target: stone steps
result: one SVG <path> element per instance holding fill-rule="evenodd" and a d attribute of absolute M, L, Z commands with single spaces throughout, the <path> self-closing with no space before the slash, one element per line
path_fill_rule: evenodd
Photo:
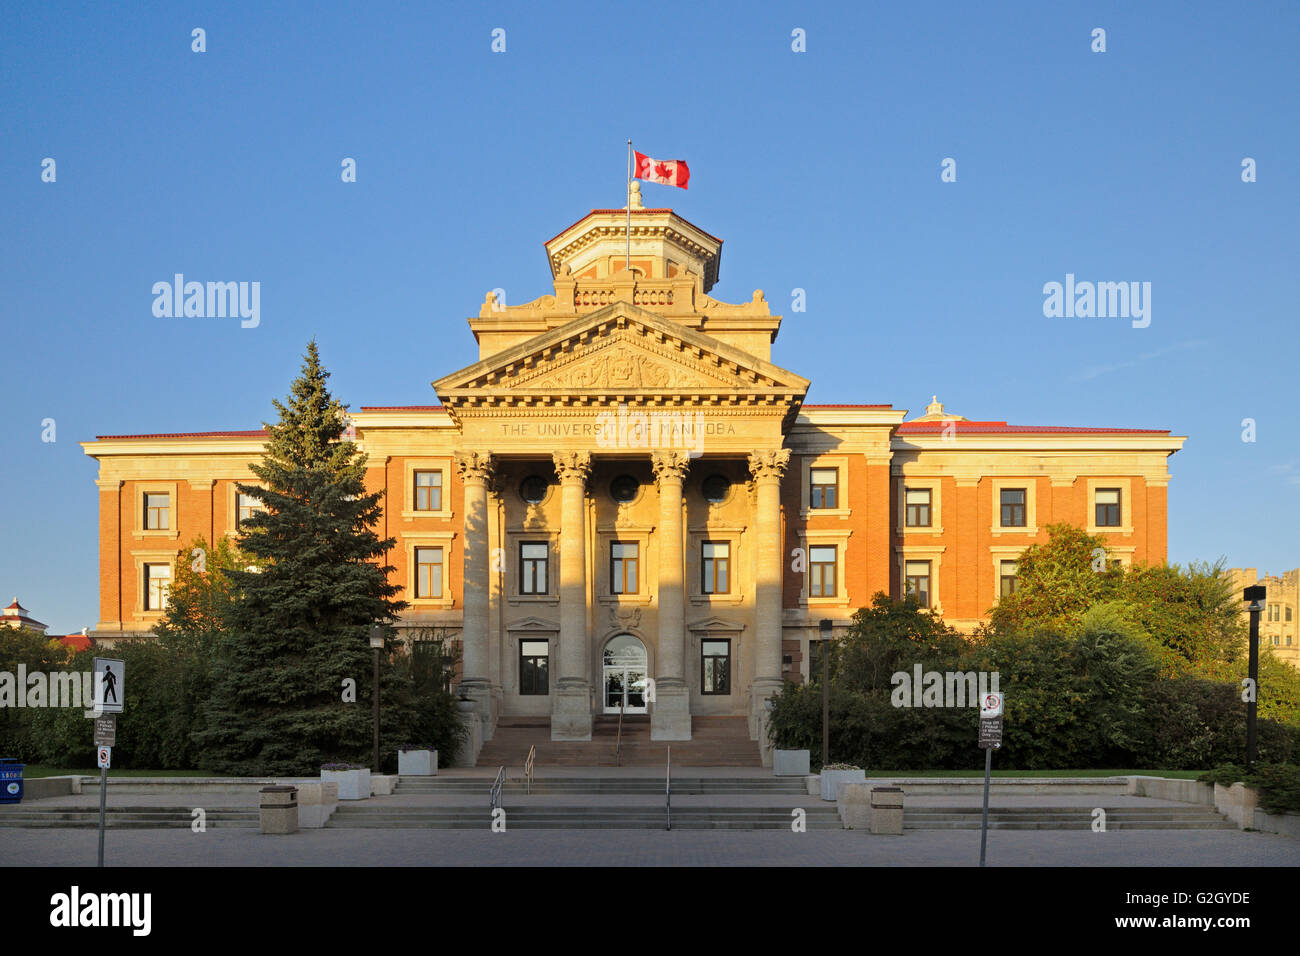
<path fill-rule="evenodd" d="M 41 808 L 21 806 L 0 812 L 0 828 L 60 828 L 81 829 L 98 827 L 98 809 L 89 809 L 62 807 Z M 194 820 L 190 807 L 126 807 L 122 808 L 107 808 L 105 812 L 105 829 L 161 829 L 175 827 L 190 828 Z M 205 826 L 209 828 L 220 827 L 259 827 L 259 811 L 255 809 L 205 809 Z"/>
<path fill-rule="evenodd" d="M 1106 831 L 1125 829 L 1182 829 L 1186 830 L 1235 829 L 1235 825 L 1212 810 L 1200 807 L 1104 807 Z M 1093 807 L 1046 807 L 994 808 L 989 809 L 989 829 L 1048 830 L 1091 829 L 1093 825 Z M 905 809 L 904 830 L 980 829 L 982 811 L 979 807 L 914 807 Z"/>
<path fill-rule="evenodd" d="M 559 793 L 580 794 L 664 794 L 665 777 L 628 778 L 612 777 L 534 778 L 530 789 L 533 794 Z M 757 777 L 753 778 L 675 778 L 671 781 L 673 794 L 807 794 L 802 778 Z M 399 794 L 428 793 L 487 793 L 492 783 L 485 778 L 409 778 L 400 778 L 395 792 Z M 523 794 L 526 785 L 520 776 L 507 777 L 503 791 L 508 794 Z"/>
<path fill-rule="evenodd" d="M 531 807 L 505 806 L 506 829 L 665 829 L 668 818 L 665 806 L 599 807 Z M 389 828 L 488 829 L 493 821 L 491 811 L 485 802 L 476 806 L 448 808 L 340 807 L 327 824 L 327 828 Z M 672 829 L 789 829 L 794 818 L 789 808 L 737 807 L 673 807 L 671 815 Z M 841 829 L 840 819 L 833 807 L 807 807 L 806 825 L 808 829 Z"/>
<path fill-rule="evenodd" d="M 618 718 L 601 715 L 594 719 L 591 741 L 551 741 L 550 720 L 542 718 L 502 718 L 495 729 L 493 738 L 485 744 L 477 760 L 477 766 L 522 766 L 531 746 L 536 748 L 536 759 L 539 764 L 564 767 L 666 766 L 670 745 L 673 765 L 685 767 L 757 767 L 762 765 L 757 743 L 749 739 L 747 718 L 741 717 L 696 717 L 692 719 L 692 740 L 671 742 L 650 740 L 650 718 L 640 715 L 624 718 L 621 753 L 617 758 Z"/>

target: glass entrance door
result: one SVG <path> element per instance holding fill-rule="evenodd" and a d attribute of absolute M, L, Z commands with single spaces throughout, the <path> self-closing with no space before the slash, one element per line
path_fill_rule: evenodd
<path fill-rule="evenodd" d="M 606 645 L 603 656 L 604 714 L 635 714 L 647 712 L 646 697 L 648 669 L 646 651 L 640 641 L 631 635 L 625 634 L 614 638 Z"/>

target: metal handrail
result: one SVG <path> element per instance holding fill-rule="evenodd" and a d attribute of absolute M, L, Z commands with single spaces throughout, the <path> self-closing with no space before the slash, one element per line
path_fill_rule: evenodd
<path fill-rule="evenodd" d="M 524 771 L 526 786 L 526 793 L 530 794 L 535 758 L 535 745 L 531 746 L 525 762 Z"/>
<path fill-rule="evenodd" d="M 493 811 L 500 806 L 501 793 L 505 780 L 505 767 L 501 766 L 490 790 L 490 806 Z"/>
<path fill-rule="evenodd" d="M 619 720 L 618 722 L 616 740 L 616 750 L 615 754 L 616 760 L 616 766 L 621 766 L 621 733 L 623 722 L 625 703 L 625 697 L 620 706 Z"/>
<path fill-rule="evenodd" d="M 671 831 L 671 745 L 668 745 L 667 750 L 666 794 L 666 829 Z"/>

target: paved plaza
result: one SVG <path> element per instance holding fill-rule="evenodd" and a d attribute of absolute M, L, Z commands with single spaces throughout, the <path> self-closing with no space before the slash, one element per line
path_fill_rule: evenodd
<path fill-rule="evenodd" d="M 811 831 L 804 833 L 769 831 L 523 830 L 491 834 L 485 825 L 483 832 L 421 829 L 361 830 L 330 829 L 303 831 L 287 836 L 265 836 L 252 829 L 233 828 L 194 833 L 187 829 L 109 831 L 106 835 L 107 866 L 811 866 L 972 866 L 978 864 L 979 831 L 911 831 L 901 837 L 873 836 L 865 831 Z M 1097 833 L 1089 831 L 991 831 L 988 844 L 989 866 L 1210 866 L 1243 867 L 1300 865 L 1300 841 L 1270 834 L 1233 831 L 1140 831 Z M 0 863 L 7 866 L 94 866 L 97 835 L 94 830 L 16 830 L 0 830 Z"/>

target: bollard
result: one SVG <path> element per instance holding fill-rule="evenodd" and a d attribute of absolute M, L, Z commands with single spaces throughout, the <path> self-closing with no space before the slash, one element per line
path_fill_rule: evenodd
<path fill-rule="evenodd" d="M 260 826 L 262 834 L 290 834 L 298 831 L 298 816 L 297 789 L 294 785 L 264 787 L 260 791 Z"/>
<path fill-rule="evenodd" d="M 874 787 L 871 791 L 871 801 L 870 830 L 872 834 L 903 835 L 903 790 L 898 787 Z"/>

